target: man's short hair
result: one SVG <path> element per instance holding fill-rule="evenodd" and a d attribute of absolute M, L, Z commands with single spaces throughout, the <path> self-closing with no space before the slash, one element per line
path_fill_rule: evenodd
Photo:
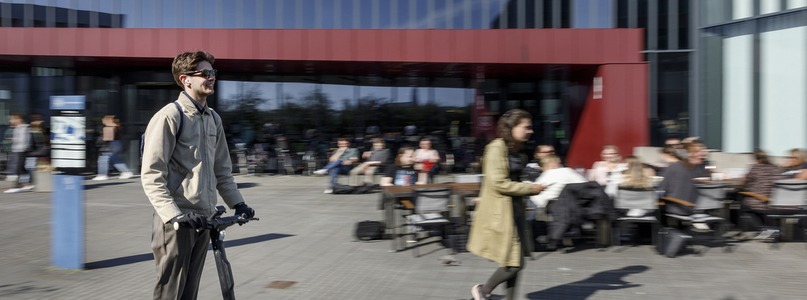
<path fill-rule="evenodd" d="M 339 137 L 338 139 L 337 137 L 337 142 L 339 142 L 344 141 L 349 143 L 350 142 L 348 138 L 344 137 Z"/>
<path fill-rule="evenodd" d="M 179 76 L 187 72 L 191 71 L 195 71 L 199 63 L 203 61 L 208 61 L 211 65 L 214 63 L 215 59 L 212 54 L 205 51 L 193 51 L 189 52 L 185 52 L 177 55 L 173 61 L 172 66 L 172 74 L 176 84 L 184 89 L 184 85 L 180 81 Z"/>
<path fill-rule="evenodd" d="M 385 143 L 384 139 L 380 138 L 374 138 L 372 141 L 373 144 L 379 143 L 384 144 L 385 144 Z"/>

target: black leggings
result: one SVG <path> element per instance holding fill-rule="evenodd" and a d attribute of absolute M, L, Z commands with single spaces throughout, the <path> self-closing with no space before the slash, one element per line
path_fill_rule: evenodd
<path fill-rule="evenodd" d="M 499 267 L 482 287 L 482 294 L 489 295 L 497 286 L 503 282 L 506 282 L 506 299 L 515 299 L 515 290 L 518 274 L 523 266 L 523 257 L 522 260 L 522 267 Z"/>
<path fill-rule="evenodd" d="M 506 267 L 498 267 L 482 288 L 482 293 L 486 295 L 490 294 L 497 286 L 503 282 L 506 282 L 506 299 L 516 299 L 515 290 L 518 274 L 524 266 L 525 243 L 523 226 L 524 222 L 524 214 L 523 203 L 520 198 L 514 197 L 513 201 L 514 209 L 514 216 L 515 228 L 522 248 L 520 252 L 519 261 L 520 267 L 504 266 Z"/>

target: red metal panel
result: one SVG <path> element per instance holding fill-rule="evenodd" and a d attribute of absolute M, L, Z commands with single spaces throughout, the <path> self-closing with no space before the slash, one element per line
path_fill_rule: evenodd
<path fill-rule="evenodd" d="M 623 155 L 631 154 L 634 147 L 648 145 L 649 141 L 649 129 L 647 111 L 647 64 L 612 64 L 600 66 L 596 74 L 603 78 L 603 99 L 593 99 L 592 94 L 588 95 L 587 101 L 571 143 L 567 158 L 568 166 L 589 168 L 593 162 L 599 160 L 599 154 L 602 146 L 609 144 L 618 145 Z"/>
<path fill-rule="evenodd" d="M 70 56 L 76 53 L 80 53 L 77 48 L 78 42 L 77 44 L 78 31 L 74 30 L 66 30 L 57 34 L 56 39 L 58 45 L 56 50 L 56 55 Z M 31 52 L 41 52 L 48 50 L 31 49 Z M 97 45 L 94 42 L 93 45 Z"/>
<path fill-rule="evenodd" d="M 529 32 L 525 35 L 525 42 L 527 46 L 528 52 L 528 61 L 532 62 L 537 61 L 551 61 L 551 56 L 549 52 L 549 45 L 548 40 L 550 37 L 550 30 L 537 30 L 539 31 Z"/>
<path fill-rule="evenodd" d="M 602 57 L 603 49 L 605 46 L 602 41 L 602 36 L 599 32 L 599 30 L 587 29 L 578 29 L 572 32 L 574 33 L 573 42 L 577 44 L 588 44 L 589 47 L 571 46 L 575 48 L 577 54 L 578 60 L 584 63 L 593 64 L 602 63 Z"/>
<path fill-rule="evenodd" d="M 257 40 L 258 50 L 256 57 L 263 59 L 277 59 L 280 57 L 279 52 L 279 31 L 275 30 L 262 30 L 258 32 L 258 36 Z M 329 44 L 327 48 L 331 48 Z"/>
<path fill-rule="evenodd" d="M 362 30 L 356 32 L 358 38 L 355 41 L 355 54 L 356 60 L 363 61 L 377 61 L 380 59 L 379 50 L 379 43 L 380 43 L 378 35 L 379 31 L 377 30 Z"/>
<path fill-rule="evenodd" d="M 432 30 L 428 32 L 428 36 L 429 42 L 431 49 L 443 49 L 443 51 L 429 51 L 429 61 L 444 61 L 446 62 L 453 61 L 454 58 L 453 43 L 450 32 L 447 30 Z"/>
<path fill-rule="evenodd" d="M 405 42 L 403 45 L 398 44 L 404 49 L 404 53 L 398 54 L 402 61 L 413 62 L 427 62 L 428 60 L 427 50 L 430 49 L 426 34 L 426 30 L 404 30 Z"/>
<path fill-rule="evenodd" d="M 328 31 L 324 30 L 310 30 L 307 35 L 305 43 L 306 53 L 306 58 L 324 58 L 324 60 L 329 60 L 333 59 L 331 55 L 330 47 L 331 43 L 331 36 Z M 316 45 L 328 45 L 325 47 L 313 47 Z"/>
<path fill-rule="evenodd" d="M 503 35 L 499 34 L 495 31 L 480 31 L 476 33 L 478 37 L 476 46 L 479 50 L 476 62 L 487 63 L 496 63 L 503 62 L 502 53 L 502 49 L 507 46 L 502 44 L 502 39 Z"/>
<path fill-rule="evenodd" d="M 381 61 L 400 61 L 400 54 L 401 50 L 400 45 L 405 37 L 402 30 L 384 30 L 380 37 L 380 53 L 379 57 Z"/>
<path fill-rule="evenodd" d="M 501 54 L 499 61 L 502 62 L 513 62 L 524 63 L 529 61 L 524 59 L 526 55 L 524 55 L 527 50 L 526 44 L 522 42 L 524 39 L 524 30 L 507 30 L 508 34 L 502 36 L 502 43 L 507 46 L 501 48 Z"/>
<path fill-rule="evenodd" d="M 202 48 L 182 49 L 180 42 L 183 36 L 175 29 L 171 30 L 165 30 L 157 32 L 156 43 L 152 43 L 154 54 L 155 56 L 162 57 L 172 57 L 177 55 L 177 54 L 185 51 L 201 49 L 205 49 L 207 48 Z"/>
<path fill-rule="evenodd" d="M 354 37 L 354 31 L 342 30 L 331 30 L 332 38 L 332 46 L 331 48 L 333 60 L 340 61 L 353 61 L 355 52 L 353 50 L 355 45 L 353 41 Z M 306 45 L 309 47 L 315 47 L 318 45 L 314 44 L 315 45 Z"/>
<path fill-rule="evenodd" d="M 305 31 L 303 30 L 282 30 L 280 36 L 282 41 L 280 45 L 281 53 L 281 59 L 286 60 L 304 60 L 307 58 L 304 57 L 305 49 L 303 44 Z"/>
<path fill-rule="evenodd" d="M 478 57 L 477 57 L 480 47 L 475 46 L 479 44 L 478 35 L 475 31 L 461 30 L 456 30 L 449 33 L 451 34 L 454 50 L 453 62 L 470 62 L 477 61 Z"/>
<path fill-rule="evenodd" d="M 220 59 L 265 59 L 331 61 L 365 61 L 463 63 L 588 64 L 641 62 L 642 29 L 520 29 L 498 30 L 301 30 L 259 30 L 251 35 L 248 29 L 119 29 L 55 28 L 0 28 L 0 35 L 13 42 L 0 44 L 0 55 L 48 55 L 161 58 L 189 49 L 205 49 L 211 51 Z M 56 38 L 56 46 L 39 48 L 40 43 L 32 40 L 49 35 Z"/>

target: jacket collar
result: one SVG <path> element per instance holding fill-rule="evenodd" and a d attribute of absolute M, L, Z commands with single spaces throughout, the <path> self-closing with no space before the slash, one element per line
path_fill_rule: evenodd
<path fill-rule="evenodd" d="M 200 104 L 188 94 L 183 90 L 178 97 L 177 101 L 179 102 L 182 107 L 190 111 L 195 112 L 199 114 L 204 114 L 205 111 L 207 111 L 207 106 L 206 104 L 203 106 Z"/>

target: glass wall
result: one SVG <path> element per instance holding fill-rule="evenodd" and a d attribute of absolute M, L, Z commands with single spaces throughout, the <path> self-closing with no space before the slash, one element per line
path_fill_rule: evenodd
<path fill-rule="evenodd" d="M 703 136 L 710 147 L 732 152 L 749 152 L 756 148 L 760 148 L 774 155 L 783 155 L 787 149 L 807 146 L 807 90 L 803 84 L 807 77 L 807 8 L 785 10 L 778 14 L 747 17 L 743 21 L 704 27 L 701 31 L 700 61 L 702 66 L 700 79 L 702 106 Z"/>

